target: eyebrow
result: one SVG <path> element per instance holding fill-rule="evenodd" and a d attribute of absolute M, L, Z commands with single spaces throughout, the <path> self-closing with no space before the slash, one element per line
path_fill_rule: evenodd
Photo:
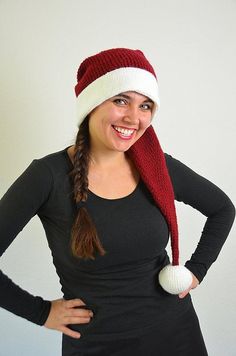
<path fill-rule="evenodd" d="M 133 99 L 131 97 L 123 93 L 121 93 L 116 95 L 115 94 L 115 98 L 117 96 L 121 96 L 128 99 Z M 142 101 L 146 103 L 146 102 L 155 103 L 150 99 L 145 99 L 147 100 Z"/>

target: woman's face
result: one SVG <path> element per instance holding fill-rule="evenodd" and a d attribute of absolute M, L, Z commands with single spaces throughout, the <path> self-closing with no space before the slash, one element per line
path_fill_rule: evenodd
<path fill-rule="evenodd" d="M 147 97 L 132 91 L 127 91 L 106 100 L 92 111 L 89 116 L 89 128 L 91 149 L 112 150 L 123 152 L 127 151 L 144 133 L 150 125 L 151 121 L 152 111 L 154 107 L 154 103 Z"/>

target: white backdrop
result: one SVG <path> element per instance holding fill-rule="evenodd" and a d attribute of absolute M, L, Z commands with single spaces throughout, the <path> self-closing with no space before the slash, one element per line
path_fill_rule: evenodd
<path fill-rule="evenodd" d="M 35 1 L 29 0 L 0 1 L 0 7 L 1 78 L 0 95 L 0 196 L 34 159 L 59 150 L 73 143 L 76 131 L 74 88 L 77 68 L 84 58 L 104 49 L 115 47 L 128 47 L 143 50 L 157 72 L 160 90 L 161 106 L 157 120 L 154 125 L 164 151 L 172 155 L 219 186 L 236 203 L 234 154 L 235 150 L 235 115 L 236 73 L 235 69 L 236 47 L 236 2 L 232 0 L 153 0 L 142 2 L 131 0 L 110 1 L 48 0 Z M 235 356 L 236 293 L 235 286 L 235 228 L 234 226 L 216 263 L 212 266 L 203 282 L 192 294 L 209 353 L 213 356 Z M 50 300 L 61 297 L 60 287 L 41 224 L 36 216 L 24 229 L 2 257 L 0 267 L 17 283 L 34 294 L 40 295 Z M 59 356 L 61 351 L 61 334 L 35 325 L 0 309 L 0 356 L 10 355 Z M 187 260 L 195 248 L 206 218 L 191 207 L 177 203 L 181 244 L 181 262 Z"/>

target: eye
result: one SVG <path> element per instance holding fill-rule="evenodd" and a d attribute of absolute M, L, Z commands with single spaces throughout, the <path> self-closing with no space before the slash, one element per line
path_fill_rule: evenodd
<path fill-rule="evenodd" d="M 122 104 L 122 102 L 125 103 L 126 101 L 125 100 L 120 98 L 117 98 L 112 101 L 118 104 Z"/>
<path fill-rule="evenodd" d="M 153 106 L 150 104 L 142 104 L 142 107 L 146 110 L 152 110 Z"/>

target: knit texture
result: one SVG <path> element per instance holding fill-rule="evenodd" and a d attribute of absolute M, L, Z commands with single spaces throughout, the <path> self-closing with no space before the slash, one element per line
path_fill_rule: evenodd
<path fill-rule="evenodd" d="M 110 49 L 89 57 L 84 60 L 81 64 L 78 70 L 77 75 L 77 84 L 75 88 L 76 97 L 91 83 L 100 77 L 104 75 L 109 72 L 119 68 L 132 67 L 143 69 L 153 74 L 156 79 L 156 75 L 154 69 L 145 57 L 142 51 L 138 50 L 133 50 L 125 48 L 117 48 L 113 49 Z"/>
<path fill-rule="evenodd" d="M 85 59 L 81 64 L 77 73 L 77 83 L 75 87 L 75 91 L 77 98 L 77 113 L 79 124 L 96 107 L 107 99 L 124 91 L 132 90 L 145 95 L 154 101 L 154 107 L 152 111 L 152 119 L 159 102 L 159 97 L 157 79 L 154 69 L 145 56 L 142 51 L 123 48 L 113 48 L 98 53 Z M 143 136 L 127 151 L 139 171 L 142 179 L 151 193 L 156 203 L 159 207 L 167 222 L 171 234 L 172 264 L 179 265 L 178 233 L 177 221 L 174 200 L 174 194 L 171 182 L 166 165 L 164 154 L 161 148 L 153 127 L 149 126 Z"/>
<path fill-rule="evenodd" d="M 105 101 L 121 93 L 129 91 L 135 91 L 147 97 L 153 101 L 152 120 L 160 106 L 159 91 L 156 75 L 152 66 L 144 55 L 142 51 L 138 50 L 133 50 L 125 48 L 113 48 L 99 53 L 89 57 L 84 60 L 79 67 L 77 74 L 77 83 L 75 87 L 77 112 L 78 127 L 82 123 L 85 118 L 98 106 Z"/>
<path fill-rule="evenodd" d="M 174 193 L 172 184 L 165 161 L 165 157 L 155 132 L 152 126 L 150 126 L 141 137 L 127 152 L 138 170 L 142 179 L 151 193 L 156 203 L 165 217 L 169 227 L 171 236 L 172 260 L 172 265 L 179 265 L 178 229 L 175 205 L 174 200 Z"/>

